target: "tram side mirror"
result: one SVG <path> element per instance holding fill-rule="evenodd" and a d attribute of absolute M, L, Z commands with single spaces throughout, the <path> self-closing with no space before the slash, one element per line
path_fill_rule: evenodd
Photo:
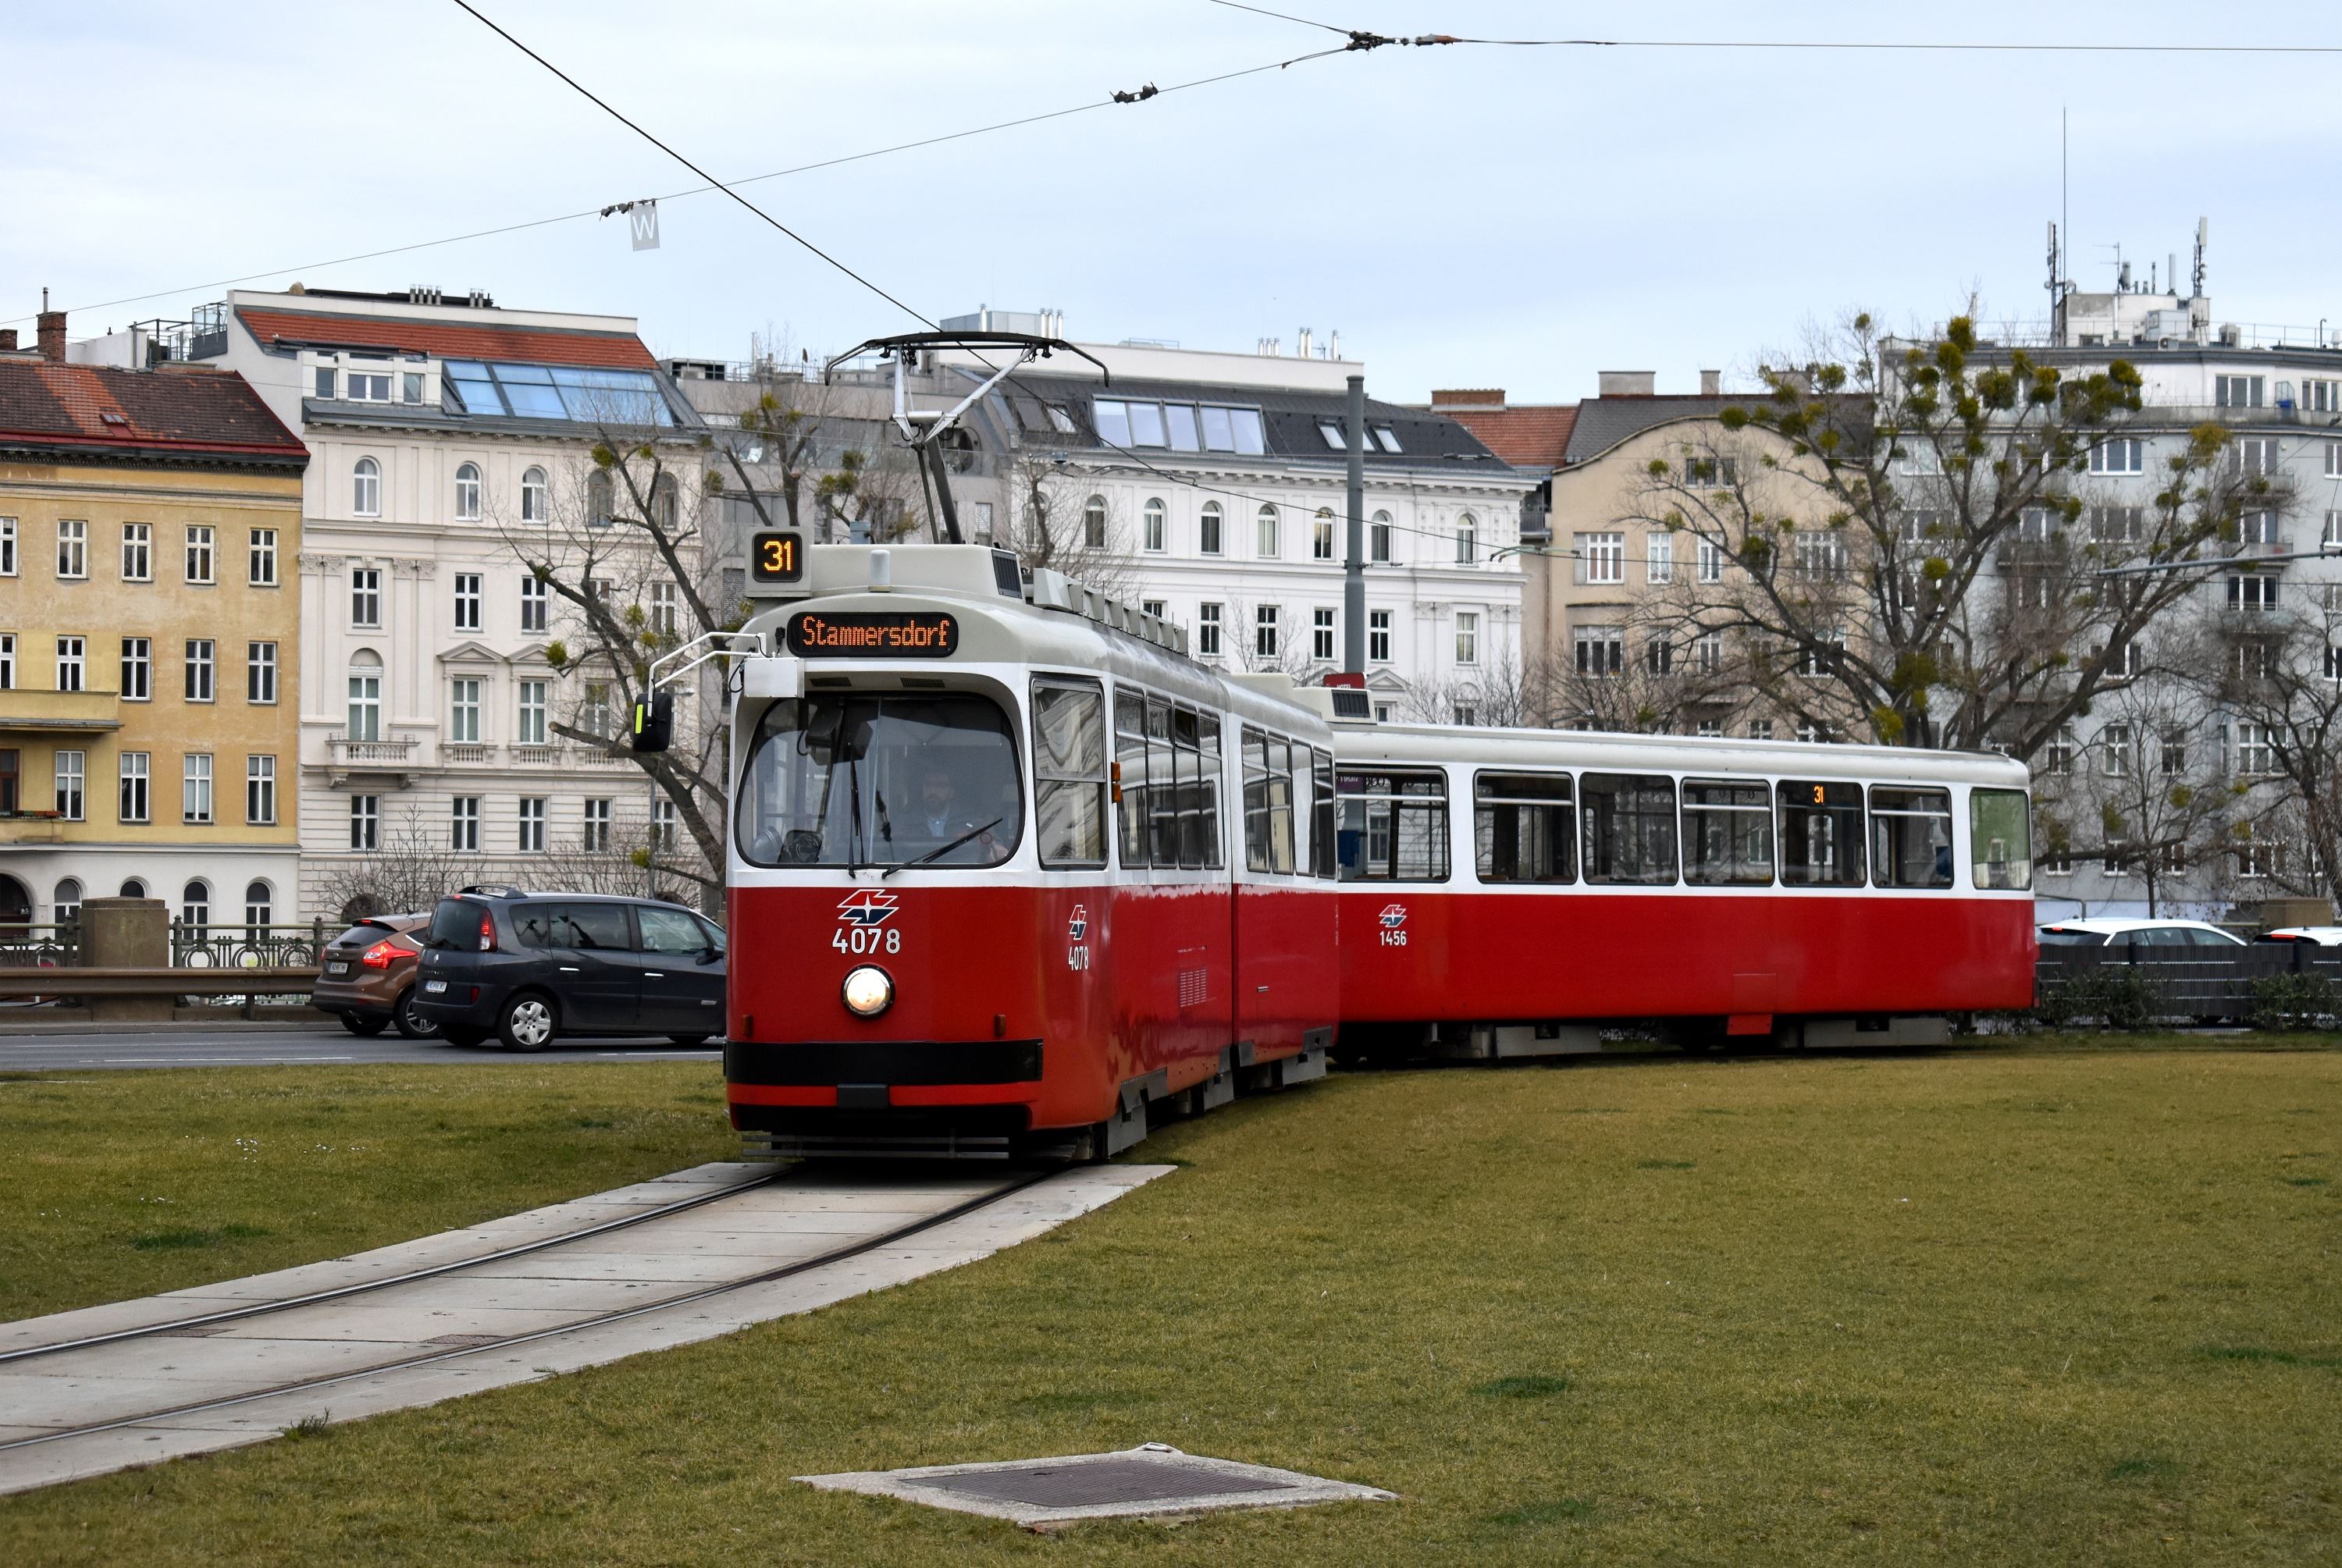
<path fill-rule="evenodd" d="M 671 694 L 659 694 L 646 701 L 639 700 L 634 704 L 631 734 L 632 750 L 637 754 L 662 753 L 670 748 L 673 724 L 673 697 Z"/>

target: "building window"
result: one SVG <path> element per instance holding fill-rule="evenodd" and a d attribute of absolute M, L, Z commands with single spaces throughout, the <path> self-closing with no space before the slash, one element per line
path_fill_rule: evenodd
<path fill-rule="evenodd" d="M 660 797 L 653 802 L 651 831 L 652 847 L 660 852 L 672 852 L 678 845 L 679 813 L 675 801 Z M 1102 860 L 1103 849 L 1098 854 Z"/>
<path fill-rule="evenodd" d="M 56 670 L 55 689 L 61 693 L 84 691 L 85 683 L 85 678 L 86 653 L 85 638 L 79 635 L 60 635 L 55 639 L 56 655 Z"/>
<path fill-rule="evenodd" d="M 1330 661 L 1336 657 L 1336 618 L 1335 609 L 1320 607 L 1312 611 L 1312 657 L 1321 661 Z"/>
<path fill-rule="evenodd" d="M 1467 513 L 1459 516 L 1456 526 L 1455 560 L 1458 564 L 1471 564 L 1476 562 L 1478 531 L 1476 518 Z"/>
<path fill-rule="evenodd" d="M 353 472 L 353 513 L 361 518 L 380 516 L 381 504 L 380 465 L 375 458 L 365 457 L 357 461 Z"/>
<path fill-rule="evenodd" d="M 483 618 L 482 594 L 482 574 L 475 573 L 458 573 L 453 574 L 454 600 L 454 630 L 476 632 L 482 629 Z"/>
<path fill-rule="evenodd" d="M 120 694 L 125 701 L 151 701 L 152 660 L 151 639 L 145 637 L 125 637 L 121 640 L 120 666 Z"/>
<path fill-rule="evenodd" d="M 347 679 L 347 738 L 354 742 L 377 742 L 381 739 L 382 668 L 379 655 L 364 649 L 354 656 Z"/>
<path fill-rule="evenodd" d="M 1459 665 L 1477 664 L 1480 614 L 1476 612 L 1458 612 L 1456 618 L 1456 661 Z"/>
<path fill-rule="evenodd" d="M 183 819 L 188 824 L 210 824 L 213 820 L 213 757 L 207 754 L 188 754 L 184 757 L 183 776 Z"/>
<path fill-rule="evenodd" d="M 2248 840 L 2237 847 L 2237 853 L 2239 876 L 2248 880 L 2258 880 L 2283 874 L 2284 847 L 2282 844 L 2272 842 L 2256 842 Z"/>
<path fill-rule="evenodd" d="M 1386 609 L 1368 611 L 1367 655 L 1370 663 L 1387 664 L 1392 662 L 1392 612 Z"/>
<path fill-rule="evenodd" d="M 189 639 L 185 642 L 183 662 L 185 701 L 191 703 L 209 703 L 215 701 L 215 642 L 211 639 Z"/>
<path fill-rule="evenodd" d="M 18 522 L 15 517 L 0 517 L 0 576 L 14 576 L 18 574 L 17 562 Z"/>
<path fill-rule="evenodd" d="M 1646 537 L 1646 582 L 1655 585 L 1672 583 L 1674 560 L 1673 535 L 1664 532 L 1653 532 Z"/>
<path fill-rule="evenodd" d="M 1273 659 L 1279 654 L 1279 607 L 1275 605 L 1260 605 L 1255 609 L 1255 653 L 1256 657 Z"/>
<path fill-rule="evenodd" d="M 381 627 L 381 572 L 379 568 L 359 567 L 352 569 L 350 575 L 350 618 L 353 628 L 373 629 Z"/>
<path fill-rule="evenodd" d="M 525 679 L 517 682 L 518 700 L 518 720 L 515 736 L 516 744 L 526 745 L 543 745 L 547 744 L 547 704 L 548 682 L 542 679 Z"/>
<path fill-rule="evenodd" d="M 606 852 L 611 848 L 612 802 L 606 798 L 588 798 L 584 803 L 583 848 L 594 852 Z"/>
<path fill-rule="evenodd" d="M 1709 719 L 1696 721 L 1695 731 L 1696 736 L 1704 738 L 1721 738 L 1723 734 L 1723 726 L 1720 721 Z"/>
<path fill-rule="evenodd" d="M 1673 674 L 1675 647 L 1673 644 L 1663 636 L 1654 635 L 1646 639 L 1646 664 L 1650 674 L 1665 676 Z"/>
<path fill-rule="evenodd" d="M 1751 720 L 1748 725 L 1748 738 L 1753 741 L 1770 742 L 1775 739 L 1774 722 L 1768 719 Z"/>
<path fill-rule="evenodd" d="M 1825 633 L 1817 634 L 1816 639 L 1802 644 L 1797 649 L 1794 665 L 1797 675 L 1811 679 L 1824 679 L 1837 674 L 1840 655 L 1846 641 L 1845 633 Z"/>
<path fill-rule="evenodd" d="M 2275 610 L 2277 603 L 2278 578 L 2273 575 L 2249 574 L 2228 577 L 2227 581 L 2227 605 L 2230 611 L 2260 613 Z"/>
<path fill-rule="evenodd" d="M 2268 474 L 2276 472 L 2278 461 L 2278 444 L 2275 438 L 2246 438 L 2237 443 L 2237 464 L 2245 474 Z"/>
<path fill-rule="evenodd" d="M 144 824 L 149 821 L 150 754 L 143 752 L 123 752 L 119 755 L 118 818 L 124 824 Z"/>
<path fill-rule="evenodd" d="M 16 639 L 15 634 L 0 634 L 0 691 L 15 690 L 16 686 Z"/>
<path fill-rule="evenodd" d="M 546 799 L 543 797 L 521 797 L 518 802 L 517 849 L 524 854 L 543 854 L 546 848 Z"/>
<path fill-rule="evenodd" d="M 649 604 L 648 621 L 651 633 L 672 639 L 679 634 L 679 585 L 672 582 L 650 584 L 648 591 Z"/>
<path fill-rule="evenodd" d="M 1218 657 L 1222 651 L 1222 605 L 1215 602 L 1199 604 L 1196 642 L 1196 650 L 1199 657 Z"/>
<path fill-rule="evenodd" d="M 193 933 L 199 935 L 209 927 L 211 894 L 208 884 L 200 878 L 187 882 L 183 888 L 180 924 Z"/>
<path fill-rule="evenodd" d="M 2276 772 L 2273 726 L 2242 722 L 2235 727 L 2235 773 L 2245 775 L 2262 775 Z"/>
<path fill-rule="evenodd" d="M 278 531 L 274 528 L 251 528 L 248 534 L 247 575 L 249 584 L 255 586 L 273 586 L 278 584 Z"/>
<path fill-rule="evenodd" d="M 520 587 L 520 628 L 523 633 L 545 633 L 549 627 L 549 585 L 544 581 L 532 575 L 523 579 Z"/>
<path fill-rule="evenodd" d="M 186 528 L 185 554 L 185 582 L 192 584 L 208 585 L 215 583 L 215 530 L 208 525 L 193 525 Z"/>
<path fill-rule="evenodd" d="M 1827 740 L 1827 733 L 1821 725 L 1814 721 L 1807 720 L 1799 722 L 1795 728 L 1795 739 L 1801 744 L 1819 744 Z"/>
<path fill-rule="evenodd" d="M 335 398 L 337 385 L 337 372 L 334 366 L 320 365 L 314 368 L 313 384 L 314 394 L 318 400 L 332 400 Z"/>
<path fill-rule="evenodd" d="M 477 677 L 458 677 L 450 682 L 451 696 L 449 740 L 456 744 L 477 744 L 481 738 L 481 713 L 484 681 Z"/>
<path fill-rule="evenodd" d="M 1623 666 L 1623 628 L 1616 626 L 1589 625 L 1574 628 L 1573 638 L 1576 671 L 1579 675 L 1590 678 L 1606 678 L 1621 673 Z"/>
<path fill-rule="evenodd" d="M 2043 772 L 2058 777 L 2073 774 L 2076 756 L 2079 747 L 2074 725 L 2067 724 L 2061 727 L 2045 744 Z"/>
<path fill-rule="evenodd" d="M 525 524 L 542 524 L 549 520 L 549 485 L 546 472 L 543 467 L 532 466 L 524 472 L 521 481 L 521 521 Z"/>
<path fill-rule="evenodd" d="M 247 644 L 247 703 L 252 704 L 275 704 L 277 700 L 278 648 L 275 642 L 252 642 Z"/>
<path fill-rule="evenodd" d="M 1223 554 L 1223 511 L 1219 502 L 1204 503 L 1199 518 L 1198 547 L 1200 554 L 1216 556 Z"/>
<path fill-rule="evenodd" d="M 245 820 L 248 825 L 274 825 L 276 821 L 276 758 L 273 755 L 248 755 L 247 760 Z"/>
<path fill-rule="evenodd" d="M 1276 559 L 1280 554 L 1278 531 L 1279 515 L 1276 505 L 1263 504 L 1256 513 L 1256 555 L 1262 559 Z"/>
<path fill-rule="evenodd" d="M 2342 382 L 2332 379 L 2307 378 L 2301 384 L 2300 406 L 2307 412 L 2342 412 Z"/>
<path fill-rule="evenodd" d="M 148 582 L 152 580 L 152 525 L 145 523 L 125 523 L 123 526 L 121 547 L 121 573 L 125 582 Z"/>
<path fill-rule="evenodd" d="M 482 477 L 480 468 L 475 463 L 465 462 L 458 466 L 455 478 L 455 516 L 457 521 L 476 522 L 482 518 Z"/>
<path fill-rule="evenodd" d="M 993 503 L 986 501 L 969 503 L 972 542 L 981 545 L 989 545 L 995 543 Z"/>
<path fill-rule="evenodd" d="M 2258 408 L 2263 405 L 2264 378 L 2258 375 L 2217 375 L 2215 379 L 2216 403 L 2217 406 Z"/>
<path fill-rule="evenodd" d="M 55 806 L 64 820 L 77 822 L 85 819 L 86 753 L 80 750 L 60 750 L 55 753 Z"/>
<path fill-rule="evenodd" d="M 615 483 L 608 471 L 597 469 L 588 475 L 586 485 L 586 522 L 589 526 L 599 527 L 610 525 L 613 518 Z"/>
<path fill-rule="evenodd" d="M 57 525 L 57 576 L 61 579 L 82 579 L 87 576 L 87 524 L 85 520 L 61 520 Z"/>
<path fill-rule="evenodd" d="M 2132 731 L 2127 724 L 2108 724 L 2100 731 L 2101 770 L 2104 775 L 2111 777 L 2127 777 L 2131 772 L 2133 758 Z"/>
<path fill-rule="evenodd" d="M 245 922 L 248 940 L 257 941 L 273 919 L 273 900 L 271 889 L 267 882 L 255 880 L 248 883 L 245 892 Z"/>
<path fill-rule="evenodd" d="M 75 878 L 65 878 L 56 884 L 54 898 L 54 921 L 60 925 L 77 924 L 84 892 L 82 882 Z"/>
<path fill-rule="evenodd" d="M 1335 558 L 1335 519 L 1323 509 L 1313 520 L 1312 532 L 1312 556 L 1313 560 L 1330 561 Z"/>
<path fill-rule="evenodd" d="M 577 716 L 578 726 L 595 736 L 606 737 L 612 734 L 614 712 L 608 683 L 589 682 L 586 684 Z"/>
<path fill-rule="evenodd" d="M 373 851 L 379 847 L 380 797 L 373 794 L 352 795 L 349 804 L 349 848 L 358 851 Z"/>
<path fill-rule="evenodd" d="M 1378 510 L 1372 516 L 1369 526 L 1369 559 L 1376 564 L 1389 564 L 1393 559 L 1393 521 L 1389 512 Z"/>
<path fill-rule="evenodd" d="M 1147 598 L 1141 601 L 1142 613 L 1155 617 L 1159 620 L 1167 619 L 1167 601 L 1160 599 Z"/>
<path fill-rule="evenodd" d="M 449 845 L 452 850 L 475 852 L 479 849 L 480 818 L 480 796 L 458 795 L 451 798 L 450 835 Z"/>
<path fill-rule="evenodd" d="M 1824 581 L 1842 578 L 1847 573 L 1847 554 L 1843 535 L 1834 531 L 1825 533 L 1801 532 L 1795 535 L 1793 542 L 1793 570 L 1797 576 L 1808 580 Z"/>
<path fill-rule="evenodd" d="M 1590 584 L 1624 584 L 1624 535 L 1620 532 L 1576 534 L 1577 554 L 1584 582 Z"/>
<path fill-rule="evenodd" d="M 2090 448 L 2087 461 L 2088 472 L 2095 475 L 2134 475 L 2145 473 L 2145 442 L 2137 438 L 2117 438 L 2102 442 Z"/>
<path fill-rule="evenodd" d="M 1087 498 L 1083 510 L 1083 539 L 1086 548 L 1103 549 L 1106 542 L 1107 510 L 1104 496 L 1094 494 Z"/>
<path fill-rule="evenodd" d="M 387 372 L 379 373 L 353 369 L 346 373 L 345 391 L 347 400 L 387 402 L 392 401 L 392 375 Z"/>
<path fill-rule="evenodd" d="M 1166 504 L 1161 498 L 1150 498 L 1146 504 L 1143 513 L 1143 541 L 1146 551 L 1160 553 L 1166 549 L 1166 524 L 1167 514 Z"/>
<path fill-rule="evenodd" d="M 1702 584 L 1716 584 L 1722 582 L 1724 566 L 1724 552 L 1716 542 L 1702 537 L 1696 545 L 1696 581 Z"/>
<path fill-rule="evenodd" d="M 2239 538 L 2241 543 L 2276 546 L 2286 543 L 2279 533 L 2279 514 L 2271 509 L 2244 513 L 2239 520 Z"/>
<path fill-rule="evenodd" d="M 1694 668 L 1701 674 L 1713 675 L 1720 674 L 1723 661 L 1723 634 L 1718 631 L 1708 631 L 1695 636 L 1691 644 Z"/>

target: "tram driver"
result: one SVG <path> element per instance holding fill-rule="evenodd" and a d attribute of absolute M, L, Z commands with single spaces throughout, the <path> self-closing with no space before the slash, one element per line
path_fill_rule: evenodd
<path fill-rule="evenodd" d="M 976 816 L 961 803 L 959 776 L 952 765 L 952 748 L 934 748 L 922 769 L 916 829 L 929 847 L 926 854 L 954 845 L 951 854 L 937 858 L 951 858 L 965 852 L 973 861 L 988 862 L 996 857 L 993 831 L 999 824 L 999 813 L 988 819 Z"/>

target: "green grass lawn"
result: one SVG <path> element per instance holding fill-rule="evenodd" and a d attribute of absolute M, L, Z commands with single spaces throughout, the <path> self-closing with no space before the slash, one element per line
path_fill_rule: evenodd
<path fill-rule="evenodd" d="M 2037 1043 L 1936 1054 L 1711 1060 L 1655 1055 L 1566 1065 L 1345 1075 L 1158 1134 L 1139 1153 L 1186 1168 L 1037 1243 L 928 1281 L 698 1346 L 245 1451 L 0 1501 L 0 1558 L 19 1562 L 1209 1563 L 2291 1562 L 2342 1556 L 2342 1052 L 2070 1047 Z M 995 1523 L 793 1485 L 792 1473 L 1102 1450 L 1150 1440 L 1393 1488 L 1403 1501 L 1160 1524 L 1085 1525 L 1047 1539 Z M 647 1102 L 686 1110 L 677 1084 Z"/>
<path fill-rule="evenodd" d="M 561 1064 L 249 1068 L 0 1077 L 0 1319 L 13 1319 L 298 1264 L 477 1222 L 738 1154 L 723 1117 L 720 1073 L 709 1063 Z"/>

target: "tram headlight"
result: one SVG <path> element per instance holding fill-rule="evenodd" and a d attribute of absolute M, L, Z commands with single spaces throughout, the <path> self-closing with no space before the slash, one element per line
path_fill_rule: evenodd
<path fill-rule="evenodd" d="M 874 965 L 862 965 L 852 970 L 845 979 L 842 994 L 845 1005 L 856 1015 L 866 1018 L 876 1017 L 888 1009 L 895 1000 L 895 989 L 891 977 L 883 970 Z"/>

